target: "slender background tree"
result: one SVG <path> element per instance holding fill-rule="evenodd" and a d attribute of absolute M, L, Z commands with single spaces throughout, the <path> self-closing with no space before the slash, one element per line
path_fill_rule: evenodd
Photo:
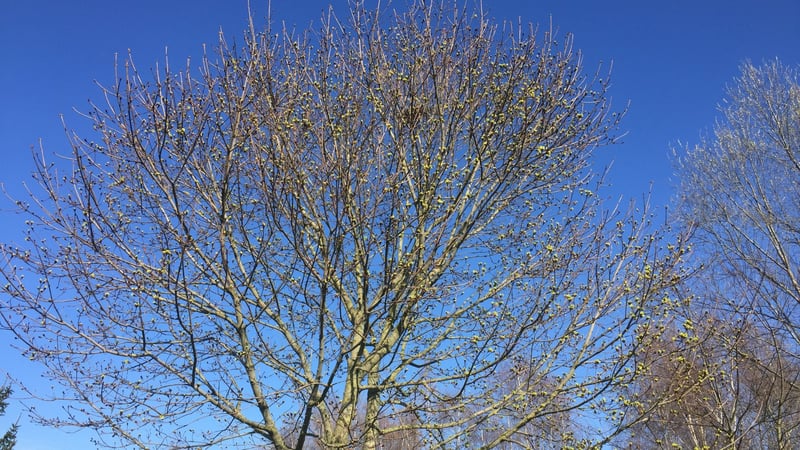
<path fill-rule="evenodd" d="M 279 449 L 313 447 L 370 449 L 401 436 L 414 436 L 422 447 L 448 448 L 471 442 L 486 447 L 536 442 L 537 437 L 551 436 L 540 448 L 603 444 L 630 422 L 619 413 L 630 399 L 616 393 L 635 376 L 634 355 L 651 341 L 639 339 L 644 328 L 658 329 L 676 302 L 666 290 L 681 280 L 682 247 L 653 234 L 647 209 L 603 208 L 589 164 L 593 149 L 613 142 L 620 115 L 609 110 L 606 76 L 585 74 L 569 39 L 531 28 L 491 25 L 480 12 L 418 2 L 404 11 L 370 10 L 354 2 L 346 18 L 328 14 L 320 27 L 300 34 L 251 27 L 241 47 L 220 38 L 219 52 L 202 60 L 199 71 L 173 69 L 169 62 L 145 78 L 130 60 L 120 64 L 117 85 L 103 90 L 106 101 L 85 114 L 97 133 L 88 137 L 71 136 L 72 155 L 55 160 L 36 154 L 38 184 L 18 206 L 30 225 L 25 243 L 4 245 L 2 320 L 15 332 L 29 358 L 40 361 L 62 388 L 54 396 L 67 402 L 63 416 L 45 419 L 51 424 L 93 427 L 110 441 L 139 446 L 267 445 Z"/>
<path fill-rule="evenodd" d="M 696 227 L 698 241 L 705 245 L 703 254 L 713 263 L 708 265 L 722 281 L 722 288 L 732 283 L 742 291 L 753 295 L 736 295 L 730 309 L 756 309 L 765 327 L 773 330 L 784 338 L 799 343 L 797 306 L 800 302 L 800 196 L 796 195 L 800 184 L 800 88 L 797 70 L 773 61 L 760 67 L 744 64 L 742 74 L 728 91 L 728 97 L 722 108 L 723 118 L 715 130 L 715 138 L 696 147 L 678 161 L 678 172 L 681 177 L 682 211 L 686 221 Z"/>
<path fill-rule="evenodd" d="M 641 392 L 650 389 L 658 399 L 654 413 L 638 427 L 639 445 L 661 444 L 665 449 L 674 444 L 687 448 L 762 449 L 796 449 L 800 431 L 800 281 L 800 78 L 797 70 L 775 61 L 758 66 L 743 64 L 740 77 L 729 87 L 713 137 L 699 144 L 677 160 L 677 171 L 680 181 L 680 220 L 694 231 L 694 260 L 705 267 L 688 287 L 696 299 L 684 313 L 689 327 L 681 331 L 684 343 L 662 363 L 649 366 L 657 369 L 636 383 Z M 665 403 L 663 395 L 671 391 L 675 400 Z"/>

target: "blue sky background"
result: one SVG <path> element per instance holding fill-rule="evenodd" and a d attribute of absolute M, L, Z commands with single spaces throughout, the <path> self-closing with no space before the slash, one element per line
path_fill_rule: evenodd
<path fill-rule="evenodd" d="M 653 204 L 665 205 L 673 193 L 674 180 L 669 151 L 681 142 L 691 144 L 711 131 L 725 85 L 731 83 L 744 59 L 757 63 L 776 58 L 789 65 L 800 65 L 800 0 L 707 0 L 633 1 L 483 0 L 484 9 L 495 19 L 538 23 L 546 29 L 551 22 L 561 35 L 573 33 L 575 47 L 582 51 L 587 72 L 613 61 L 611 94 L 617 110 L 631 103 L 622 129 L 627 132 L 622 144 L 598 151 L 597 170 L 613 159 L 607 196 L 641 199 L 653 185 Z M 73 110 L 88 110 L 87 100 L 100 97 L 94 80 L 107 85 L 113 83 L 115 53 L 123 60 L 130 49 L 142 74 L 162 60 L 167 46 L 173 68 L 181 66 L 188 55 L 198 65 L 203 43 L 212 49 L 222 28 L 228 38 L 240 40 L 247 20 L 247 0 L 140 0 L 134 3 L 103 0 L 0 0 L 0 181 L 11 195 L 20 195 L 32 169 L 30 149 L 41 140 L 47 155 L 69 153 L 60 117 L 62 113 L 69 127 L 84 129 L 87 122 Z M 21 416 L 17 449 L 90 449 L 88 433 L 68 434 L 62 430 L 43 429 L 26 421 L 14 399 L 0 423 L 0 431 Z M 318 19 L 329 2 L 317 0 L 272 0 L 272 18 L 303 29 Z M 32 388 L 47 389 L 51 384 L 37 374 L 37 369 L 14 354 L 11 335 L 0 332 L 0 377 L 8 373 L 27 382 Z M 4 242 L 19 240 L 22 218 L 11 213 L 12 203 L 0 197 L 0 235 Z M 257 26 L 264 23 L 268 0 L 250 0 Z M 50 404 L 32 403 L 41 411 L 53 410 Z M 335 8 L 344 8 L 345 1 L 334 1 Z M 405 1 L 395 0 L 394 5 L 401 8 Z"/>

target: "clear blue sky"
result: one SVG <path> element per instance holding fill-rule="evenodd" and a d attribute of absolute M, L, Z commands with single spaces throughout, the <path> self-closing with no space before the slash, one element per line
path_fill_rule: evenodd
<path fill-rule="evenodd" d="M 613 62 L 611 96 L 620 109 L 630 101 L 630 110 L 622 128 L 628 132 L 621 145 L 599 151 L 599 164 L 615 160 L 609 179 L 613 186 L 608 195 L 641 198 L 653 182 L 654 203 L 664 205 L 672 194 L 673 177 L 669 156 L 672 145 L 696 142 L 701 133 L 710 133 L 725 86 L 737 75 L 739 63 L 747 59 L 757 63 L 777 57 L 789 65 L 800 64 L 800 2 L 796 0 L 716 0 L 626 1 L 483 0 L 484 7 L 494 19 L 540 23 L 545 28 L 551 21 L 561 34 L 574 33 L 575 47 L 582 50 L 587 71 Z M 62 113 L 71 127 L 82 127 L 86 124 L 72 109 L 87 110 L 87 99 L 99 97 L 93 80 L 109 85 L 114 79 L 114 54 L 125 57 L 130 48 L 140 70 L 162 61 L 167 46 L 173 67 L 190 55 L 197 61 L 203 44 L 214 45 L 221 27 L 229 37 L 240 38 L 247 21 L 246 0 L 140 0 L 136 2 L 39 0 L 0 0 L 0 182 L 12 193 L 20 193 L 22 183 L 31 179 L 30 147 L 42 139 L 46 153 L 69 153 L 59 117 Z M 68 435 L 63 431 L 41 429 L 22 418 L 18 449 L 90 449 L 87 434 Z M 272 19 L 305 28 L 317 20 L 329 1 L 309 0 L 272 0 Z M 7 372 L 28 382 L 32 388 L 47 388 L 50 384 L 10 349 L 11 336 L 0 332 L 0 376 Z M 18 240 L 21 218 L 9 213 L 11 203 L 3 200 L 0 204 L 0 229 L 3 241 Z M 263 23 L 268 0 L 251 0 L 257 23 Z M 0 418 L 0 431 L 21 414 L 13 400 L 6 417 Z M 52 406 L 35 404 L 43 412 Z M 395 0 L 394 5 L 401 8 L 405 1 Z M 342 0 L 333 3 L 339 8 L 345 6 Z"/>

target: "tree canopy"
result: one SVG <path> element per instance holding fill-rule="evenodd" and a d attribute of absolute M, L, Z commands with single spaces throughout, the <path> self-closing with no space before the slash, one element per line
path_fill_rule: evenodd
<path fill-rule="evenodd" d="M 542 448 L 601 445 L 636 419 L 621 413 L 631 401 L 623 389 L 637 373 L 635 354 L 653 342 L 642 337 L 660 329 L 677 303 L 669 289 L 681 280 L 682 242 L 667 243 L 651 225 L 647 208 L 605 207 L 589 163 L 594 149 L 614 142 L 620 115 L 610 109 L 605 75 L 585 73 L 569 39 L 527 28 L 494 25 L 480 12 L 418 1 L 402 11 L 371 10 L 354 1 L 346 17 L 327 14 L 319 27 L 301 34 L 250 27 L 240 47 L 221 37 L 218 52 L 178 72 L 168 63 L 146 78 L 130 60 L 119 66 L 117 83 L 101 92 L 106 100 L 86 113 L 95 134 L 70 137 L 72 152 L 64 161 L 37 155 L 36 187 L 18 204 L 29 226 L 25 243 L 5 245 L 3 319 L 24 343 L 28 357 L 41 362 L 62 386 L 67 413 L 48 423 L 94 427 L 107 439 L 141 447 L 214 445 L 277 448 L 373 448 L 402 438 L 417 448 L 532 446 Z"/>

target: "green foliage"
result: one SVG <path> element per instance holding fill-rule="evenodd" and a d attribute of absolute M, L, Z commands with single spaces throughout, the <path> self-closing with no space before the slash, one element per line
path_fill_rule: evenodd
<path fill-rule="evenodd" d="M 16 434 L 19 426 L 15 423 L 0 439 L 0 450 L 9 450 L 13 449 L 16 443 Z M 12 390 L 8 386 L 0 388 L 0 416 L 5 414 L 7 404 L 6 400 L 11 394 Z"/>

